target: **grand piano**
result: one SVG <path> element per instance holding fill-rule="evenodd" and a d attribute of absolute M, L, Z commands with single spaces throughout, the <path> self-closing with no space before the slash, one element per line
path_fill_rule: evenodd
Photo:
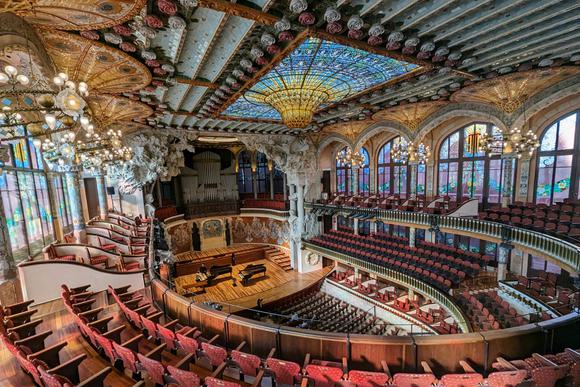
<path fill-rule="evenodd" d="M 264 277 L 266 272 L 266 267 L 262 264 L 249 264 L 251 265 L 247 265 L 244 269 L 239 272 L 239 276 L 241 280 L 242 285 L 246 286 L 251 279 L 258 274 L 262 273 Z"/>
<path fill-rule="evenodd" d="M 232 266 L 230 265 L 215 265 L 210 267 L 209 272 L 207 276 L 207 285 L 211 285 L 213 280 L 219 276 L 226 274 L 229 274 L 229 277 L 232 277 Z"/>

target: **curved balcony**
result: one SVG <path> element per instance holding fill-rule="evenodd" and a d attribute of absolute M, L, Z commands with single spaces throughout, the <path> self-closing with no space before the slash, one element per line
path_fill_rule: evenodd
<path fill-rule="evenodd" d="M 416 228 L 438 230 L 459 235 L 465 235 L 496 243 L 509 242 L 521 250 L 535 254 L 554 262 L 567 271 L 576 273 L 580 272 L 580 247 L 568 242 L 549 235 L 534 231 L 495 222 L 471 218 L 392 210 L 385 210 L 373 208 L 363 208 L 312 203 L 305 203 L 305 207 L 311 209 L 318 208 L 321 213 L 346 215 L 357 214 L 364 215 L 366 219 L 382 221 L 382 222 Z"/>

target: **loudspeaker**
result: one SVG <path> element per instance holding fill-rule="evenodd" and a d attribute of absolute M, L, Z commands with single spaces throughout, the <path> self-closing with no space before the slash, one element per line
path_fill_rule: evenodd
<path fill-rule="evenodd" d="M 115 195 L 115 188 L 111 186 L 112 187 L 106 187 L 107 193 L 109 195 Z"/>

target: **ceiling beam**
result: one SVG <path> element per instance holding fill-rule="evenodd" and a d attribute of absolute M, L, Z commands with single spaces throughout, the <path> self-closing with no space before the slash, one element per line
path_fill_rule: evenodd
<path fill-rule="evenodd" d="M 262 11 L 236 3 L 225 0 L 198 0 L 198 6 L 200 7 L 207 8 L 226 13 L 227 14 L 241 17 L 252 20 L 264 25 L 273 26 L 279 19 L 278 17 Z"/>
<path fill-rule="evenodd" d="M 186 84 L 194 86 L 198 86 L 205 87 L 211 89 L 215 89 L 220 88 L 218 84 L 212 82 L 199 79 L 191 79 L 184 77 L 175 77 L 175 79 L 177 83 Z"/>

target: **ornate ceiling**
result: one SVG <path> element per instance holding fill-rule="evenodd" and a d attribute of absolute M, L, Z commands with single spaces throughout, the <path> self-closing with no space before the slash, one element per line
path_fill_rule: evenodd
<path fill-rule="evenodd" d="M 143 103 L 131 100 L 127 98 L 113 95 L 98 94 L 94 94 L 88 97 L 88 103 L 90 108 L 101 127 L 108 127 L 112 124 L 124 125 L 118 122 L 129 122 L 149 117 L 154 112 L 149 106 Z"/>
<path fill-rule="evenodd" d="M 246 133 L 276 134 L 329 133 L 341 131 L 347 138 L 355 128 L 381 121 L 394 121 L 414 132 L 428 118 L 456 103 L 488 105 L 509 114 L 514 113 L 525 99 L 553 84 L 575 75 L 580 58 L 579 28 L 580 4 L 577 0 L 443 1 L 402 0 L 360 0 L 309 2 L 302 0 L 247 0 L 243 2 L 220 0 L 68 0 L 36 0 L 28 1 L 0 0 L 0 10 L 15 12 L 37 27 L 57 68 L 63 68 L 88 82 L 92 89 L 100 93 L 119 93 L 128 98 L 149 104 L 155 112 L 142 122 L 160 128 L 180 128 L 201 133 L 237 136 Z M 345 100 L 324 106 L 315 113 L 313 123 L 304 129 L 291 129 L 276 120 L 257 121 L 253 110 L 245 117 L 224 117 L 222 111 L 255 84 L 247 80 L 258 79 L 270 71 L 301 42 L 305 30 L 323 36 L 336 43 L 420 66 L 424 70 L 396 77 L 379 87 L 371 87 Z"/>

